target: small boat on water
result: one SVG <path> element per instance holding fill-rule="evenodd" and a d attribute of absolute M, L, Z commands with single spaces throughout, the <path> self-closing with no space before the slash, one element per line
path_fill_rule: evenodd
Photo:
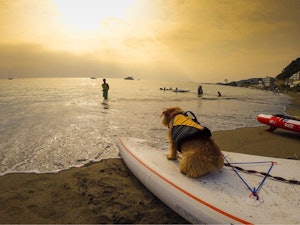
<path fill-rule="evenodd" d="M 257 117 L 257 120 L 262 123 L 270 126 L 271 127 L 267 130 L 272 132 L 274 131 L 278 128 L 300 133 L 300 119 L 297 117 L 296 117 L 285 115 L 280 114 L 274 115 L 259 114 Z"/>
<path fill-rule="evenodd" d="M 167 91 L 172 91 L 173 89 L 172 88 L 168 88 L 164 87 L 165 88 L 160 88 L 160 90 Z"/>
<path fill-rule="evenodd" d="M 160 90 L 167 91 L 172 91 L 176 93 L 179 92 L 184 92 L 182 93 L 186 92 L 190 92 L 190 90 L 178 89 L 179 88 L 172 89 L 174 88 L 169 88 L 163 87 L 165 88 L 160 88 Z"/>
<path fill-rule="evenodd" d="M 125 78 L 123 79 L 125 80 L 134 80 L 134 78 L 130 76 Z"/>
<path fill-rule="evenodd" d="M 177 89 L 177 88 L 174 90 L 172 91 L 176 93 L 179 92 L 183 93 L 186 92 L 190 92 L 190 90 Z"/>

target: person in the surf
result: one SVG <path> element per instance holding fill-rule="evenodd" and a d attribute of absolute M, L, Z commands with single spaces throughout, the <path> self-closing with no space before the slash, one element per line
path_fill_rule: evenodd
<path fill-rule="evenodd" d="M 110 84 L 106 83 L 106 79 L 103 79 L 102 87 L 103 95 L 104 99 L 107 100 L 108 99 L 108 95 L 109 85 Z"/>
<path fill-rule="evenodd" d="M 202 87 L 203 86 L 199 85 L 198 90 L 198 96 L 201 96 L 203 93 Z"/>

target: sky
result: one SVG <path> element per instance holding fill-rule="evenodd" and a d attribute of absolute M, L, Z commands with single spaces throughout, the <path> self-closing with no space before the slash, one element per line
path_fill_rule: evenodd
<path fill-rule="evenodd" d="M 0 78 L 16 77 L 95 77 L 120 78 L 131 76 L 141 79 L 175 80 L 197 82 L 222 82 L 226 79 L 230 82 L 255 77 L 276 76 L 292 61 L 300 56 L 300 21 L 299 16 L 300 0 L 138 0 L 0 0 Z"/>

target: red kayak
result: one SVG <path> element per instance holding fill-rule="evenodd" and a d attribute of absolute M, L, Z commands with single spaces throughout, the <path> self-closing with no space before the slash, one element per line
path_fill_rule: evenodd
<path fill-rule="evenodd" d="M 296 132 L 300 133 L 300 121 L 298 118 L 285 115 L 280 115 L 282 114 L 276 115 L 272 115 L 260 114 L 257 116 L 257 120 L 262 123 L 265 124 L 270 125 L 270 127 L 269 131 L 271 131 L 271 132 L 277 129 L 278 128 L 286 129 L 287 130 Z"/>

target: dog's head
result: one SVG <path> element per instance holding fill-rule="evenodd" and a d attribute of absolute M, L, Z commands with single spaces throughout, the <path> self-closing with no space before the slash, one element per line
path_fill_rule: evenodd
<path fill-rule="evenodd" d="M 161 118 L 163 115 L 163 121 L 162 119 L 163 126 L 164 124 L 167 128 L 168 126 L 168 125 L 172 118 L 176 115 L 180 113 L 184 113 L 184 111 L 179 107 L 171 107 L 173 108 L 168 108 L 163 111 L 161 115 Z"/>

